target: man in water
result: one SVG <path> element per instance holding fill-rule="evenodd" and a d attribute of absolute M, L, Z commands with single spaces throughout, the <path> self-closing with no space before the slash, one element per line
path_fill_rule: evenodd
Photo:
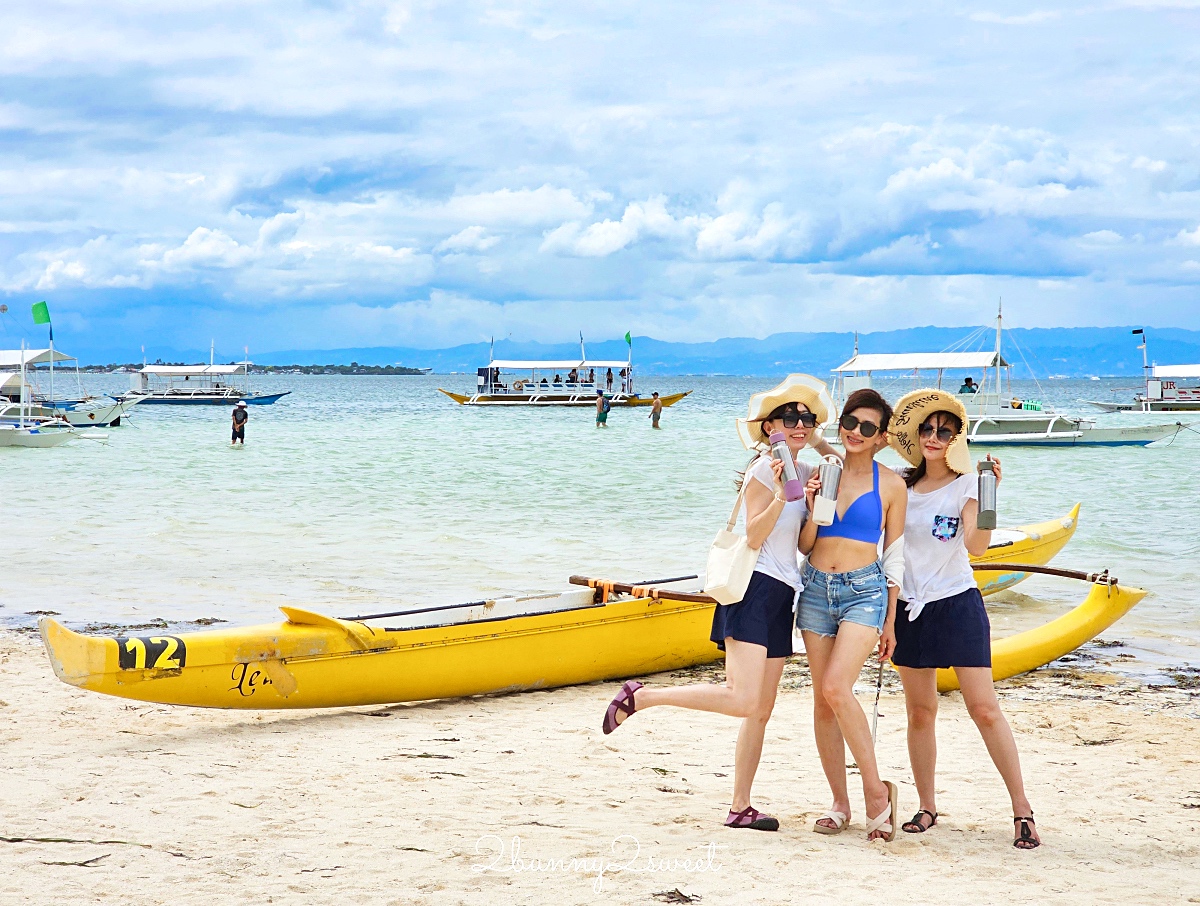
<path fill-rule="evenodd" d="M 611 404 L 603 390 L 597 389 L 596 406 L 596 428 L 606 427 L 607 419 Z"/>
<path fill-rule="evenodd" d="M 247 404 L 243 401 L 239 401 L 234 408 L 232 415 L 232 437 L 231 446 L 236 445 L 240 441 L 244 447 L 245 426 L 248 418 Z"/>
<path fill-rule="evenodd" d="M 657 391 L 652 394 L 653 400 L 650 415 L 653 429 L 660 429 L 660 421 L 663 404 Z"/>
<path fill-rule="evenodd" d="M 973 394 L 977 392 L 978 386 L 974 384 L 972 377 L 969 376 L 964 379 L 963 383 L 958 392 L 960 394 Z"/>

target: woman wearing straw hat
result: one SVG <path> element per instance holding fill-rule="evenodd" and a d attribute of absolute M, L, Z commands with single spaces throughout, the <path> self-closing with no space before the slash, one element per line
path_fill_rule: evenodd
<path fill-rule="evenodd" d="M 813 826 L 818 834 L 838 834 L 849 825 L 850 811 L 844 750 L 849 746 L 862 778 L 869 839 L 894 840 L 897 822 L 897 786 L 879 777 L 871 729 L 852 689 L 873 648 L 883 662 L 894 648 L 893 624 L 902 568 L 896 557 L 902 550 L 906 499 L 904 483 L 891 469 L 880 469 L 874 457 L 884 446 L 892 407 L 874 390 L 863 387 L 848 396 L 839 421 L 839 435 L 845 450 L 845 463 L 837 495 L 837 509 L 831 525 L 818 527 L 811 520 L 801 533 L 798 548 L 808 556 L 796 621 L 803 636 L 814 688 L 814 730 L 819 756 L 833 795 L 833 805 Z M 812 479 L 807 492 L 819 490 L 820 480 Z M 882 538 L 885 554 L 881 562 L 878 546 Z"/>
<path fill-rule="evenodd" d="M 716 607 L 710 637 L 726 654 L 726 683 L 652 688 L 633 681 L 625 683 L 606 711 L 602 729 L 608 735 L 630 715 L 654 706 L 669 705 L 743 718 L 736 747 L 733 800 L 725 826 L 772 831 L 779 829 L 778 819 L 759 813 L 750 803 L 751 786 L 760 760 L 765 732 L 786 660 L 792 653 L 792 617 L 795 598 L 801 582 L 797 541 L 809 509 L 804 499 L 788 503 L 782 493 L 782 462 L 769 457 L 767 441 L 772 432 L 784 432 L 793 459 L 807 444 L 823 455 L 833 452 L 816 429 L 830 418 L 833 407 L 824 383 L 807 375 L 791 375 L 772 390 L 752 396 L 747 419 L 739 420 L 738 429 L 744 444 L 757 452 L 743 477 L 746 535 L 749 546 L 759 551 L 757 563 L 742 601 Z M 814 467 L 796 462 L 801 480 L 806 483 Z"/>
<path fill-rule="evenodd" d="M 1009 792 L 1013 809 L 1017 849 L 1033 849 L 1040 845 L 1029 801 L 1025 794 L 1018 753 L 1011 729 L 999 706 L 992 679 L 990 624 L 968 557 L 982 555 L 990 545 L 992 531 L 977 529 L 977 484 L 967 446 L 968 417 L 964 406 L 952 393 L 929 389 L 910 392 L 898 402 L 889 433 L 889 444 L 913 467 L 902 471 L 908 492 L 905 538 L 906 561 L 900 599 L 903 610 L 896 620 L 896 648 L 893 658 L 902 679 L 908 719 L 908 745 L 921 808 L 902 828 L 906 833 L 924 833 L 937 823 L 935 792 L 937 690 L 936 668 L 955 668 L 964 701 Z M 1001 476 L 1000 462 L 994 459 L 997 482 Z"/>

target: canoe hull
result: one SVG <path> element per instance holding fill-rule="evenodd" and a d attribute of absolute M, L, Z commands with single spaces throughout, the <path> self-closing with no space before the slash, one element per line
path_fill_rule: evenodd
<path fill-rule="evenodd" d="M 461 405 L 507 407 L 564 407 L 595 408 L 597 396 L 585 394 L 570 394 L 559 392 L 496 395 L 455 393 L 438 387 L 442 393 Z M 610 398 L 611 406 L 615 408 L 636 407 L 650 407 L 654 401 L 652 397 L 628 396 L 621 394 Z M 670 407 L 690 394 L 690 391 L 660 396 L 663 406 Z"/>
<path fill-rule="evenodd" d="M 41 634 L 56 674 L 65 682 L 82 688 L 130 699 L 202 707 L 253 709 L 317 708 L 394 703 L 550 688 L 659 672 L 713 662 L 722 655 L 708 638 L 714 604 L 634 599 L 567 611 L 431 628 L 391 631 L 325 618 L 324 625 L 280 624 L 170 636 L 163 634 L 128 640 L 77 635 L 49 618 L 41 621 Z"/>
<path fill-rule="evenodd" d="M 972 565 L 984 565 L 990 562 L 1017 563 L 1039 566 L 1046 566 L 1073 537 L 1077 527 L 1080 504 L 1076 504 L 1067 516 L 1054 520 L 1019 527 L 1011 531 L 1026 536 L 1007 544 L 996 544 L 980 557 L 972 559 Z M 1030 576 L 1028 572 L 977 570 L 975 576 L 977 585 L 985 597 L 1012 587 Z"/>
<path fill-rule="evenodd" d="M 1077 607 L 1055 620 L 1029 631 L 995 641 L 992 644 L 993 680 L 1001 680 L 1039 668 L 1074 650 L 1095 637 L 1125 615 L 1147 592 L 1141 588 L 1093 584 L 1088 597 Z M 937 671 L 938 691 L 947 692 L 960 688 L 957 676 L 952 668 Z"/>

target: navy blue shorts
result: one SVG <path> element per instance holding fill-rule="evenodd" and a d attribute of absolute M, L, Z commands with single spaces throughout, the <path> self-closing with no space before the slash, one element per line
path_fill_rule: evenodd
<path fill-rule="evenodd" d="M 767 658 L 784 658 L 792 655 L 792 632 L 795 591 L 791 586 L 766 574 L 754 571 L 742 601 L 729 605 L 718 605 L 715 610 L 710 638 L 724 652 L 726 637 L 767 648 Z"/>
<path fill-rule="evenodd" d="M 915 621 L 909 621 L 903 602 L 899 603 L 895 623 L 896 645 L 892 660 L 895 665 L 914 668 L 992 667 L 990 623 L 979 589 L 972 588 L 958 594 L 926 605 Z"/>

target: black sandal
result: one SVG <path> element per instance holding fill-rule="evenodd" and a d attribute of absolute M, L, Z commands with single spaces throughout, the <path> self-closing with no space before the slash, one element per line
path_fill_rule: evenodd
<path fill-rule="evenodd" d="M 902 825 L 902 831 L 912 834 L 923 833 L 937 824 L 938 813 L 923 809 L 915 813 L 912 819 Z M 928 815 L 931 819 L 931 823 L 927 826 L 922 823 L 921 815 Z"/>
<path fill-rule="evenodd" d="M 1025 817 L 1014 817 L 1014 823 L 1020 823 L 1020 836 L 1013 843 L 1013 847 L 1024 850 L 1031 850 L 1037 848 L 1041 845 L 1040 840 L 1035 839 L 1031 830 L 1031 825 L 1036 826 L 1032 815 Z"/>

